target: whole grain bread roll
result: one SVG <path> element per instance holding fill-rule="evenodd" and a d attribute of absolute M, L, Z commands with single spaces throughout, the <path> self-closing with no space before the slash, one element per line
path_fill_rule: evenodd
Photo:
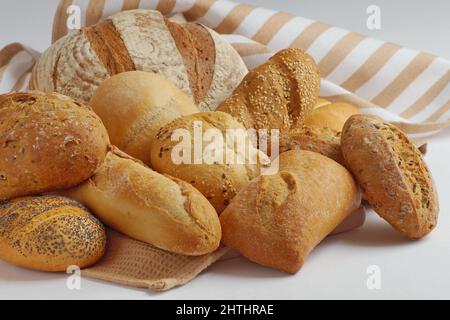
<path fill-rule="evenodd" d="M 97 169 L 105 157 L 109 140 L 106 130 L 98 116 L 88 107 L 65 96 L 53 93 L 43 93 L 35 91 L 5 94 L 0 96 L 0 200 L 21 196 L 71 187 L 90 177 Z"/>
<path fill-rule="evenodd" d="M 430 172 L 420 152 L 401 130 L 377 117 L 368 115 L 353 115 L 345 124 L 342 134 L 342 152 L 347 163 L 360 185 L 366 199 L 377 213 L 391 224 L 394 228 L 407 237 L 414 239 L 421 238 L 430 232 L 436 226 L 439 210 L 438 199 L 433 180 Z"/>
<path fill-rule="evenodd" d="M 188 183 L 171 177 L 162 175 L 154 171 L 117 149 L 112 147 L 103 164 L 95 175 L 82 184 L 72 189 L 65 191 L 64 194 L 82 203 L 92 210 L 103 222 L 115 229 L 135 239 L 148 243 L 165 250 L 186 255 L 200 255 L 212 252 L 219 247 L 221 236 L 221 227 L 216 213 L 214 209 L 203 195 Z"/>
<path fill-rule="evenodd" d="M 310 252 L 352 212 L 360 206 L 361 198 L 359 190 L 351 175 L 345 168 L 334 161 L 317 153 L 300 150 L 293 150 L 280 154 L 279 159 L 280 168 L 279 173 L 272 175 L 263 175 L 255 179 L 243 188 L 224 211 L 220 217 L 223 235 L 223 242 L 254 262 L 282 270 L 291 273 L 295 273 L 300 269 Z"/>
<path fill-rule="evenodd" d="M 103 121 L 108 131 L 111 143 L 128 154 L 150 165 L 150 144 L 159 129 L 169 122 L 181 116 L 199 112 L 198 108 L 184 93 L 163 77 L 157 74 L 140 71 L 131 71 L 118 74 L 104 81 L 95 91 L 90 101 L 90 105 Z"/>
<path fill-rule="evenodd" d="M 243 187 L 252 179 L 259 175 L 259 152 L 254 146 L 245 128 L 230 115 L 222 112 L 216 111 L 212 112 L 203 112 L 178 118 L 161 128 L 151 143 L 151 164 L 156 171 L 176 177 L 191 184 L 203 194 L 220 214 L 239 190 Z M 221 143 L 217 145 L 217 152 L 208 153 L 207 151 L 214 141 L 203 141 L 203 136 L 197 137 L 195 131 L 200 128 L 205 136 L 209 130 L 215 130 L 222 139 Z M 244 150 L 236 147 L 233 141 L 227 135 L 227 129 L 229 134 L 232 130 L 241 136 Z M 174 160 L 173 156 L 179 155 L 182 151 L 177 149 L 184 144 L 189 146 L 189 151 L 186 147 L 186 153 L 189 152 L 187 159 Z M 176 130 L 184 130 L 188 136 L 183 136 L 173 139 L 173 135 Z M 201 143 L 199 154 L 203 157 L 196 162 L 195 155 L 196 146 Z M 215 153 L 219 155 L 221 151 L 223 156 L 214 158 Z M 238 155 L 243 157 L 239 163 Z M 256 161 L 252 161 L 252 155 Z M 227 159 L 231 160 L 228 164 Z"/>
<path fill-rule="evenodd" d="M 318 96 L 320 85 L 320 76 L 318 67 L 311 56 L 300 49 L 292 48 L 280 51 L 271 58 L 264 64 L 250 71 L 228 99 L 221 103 L 217 110 L 229 113 L 239 121 L 247 128 L 262 129 L 276 129 L 284 131 L 300 127 L 315 105 Z"/>
<path fill-rule="evenodd" d="M 37 196 L 33 197 L 24 197 L 0 202 L 0 259 L 19 266 L 42 271 L 65 271 L 70 266 L 74 265 L 82 268 L 90 266 L 99 260 L 104 255 L 106 244 L 106 234 L 103 225 L 87 211 L 85 207 L 73 200 L 58 196 Z"/>
<path fill-rule="evenodd" d="M 351 104 L 342 102 L 332 103 L 324 104 L 314 109 L 306 119 L 304 125 L 310 127 L 323 128 L 327 128 L 333 130 L 337 132 L 341 132 L 345 123 L 350 116 L 361 113 L 358 108 Z"/>
<path fill-rule="evenodd" d="M 195 101 L 199 108 L 205 111 L 215 109 L 217 105 L 231 94 L 247 72 L 245 65 L 236 51 L 214 31 L 198 23 L 179 23 L 165 18 L 159 11 L 138 9 L 119 12 L 92 26 L 71 32 L 57 41 L 43 53 L 33 70 L 30 87 L 38 90 L 50 92 L 55 91 L 83 101 L 87 103 L 96 89 L 103 80 L 120 72 L 138 70 L 155 72 L 164 76 Z"/>

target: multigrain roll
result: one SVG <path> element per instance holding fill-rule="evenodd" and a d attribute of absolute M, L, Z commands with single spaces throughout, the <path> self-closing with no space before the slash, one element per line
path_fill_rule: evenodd
<path fill-rule="evenodd" d="M 88 107 L 65 96 L 53 93 L 43 93 L 34 91 L 0 95 L 0 200 L 72 187 L 90 177 L 97 169 L 105 156 L 109 140 L 107 132 L 98 116 Z"/>
<path fill-rule="evenodd" d="M 279 142 L 279 152 L 282 153 L 291 150 L 304 150 L 316 152 L 321 154 L 334 160 L 340 164 L 345 166 L 345 162 L 342 155 L 340 143 L 340 133 L 337 132 L 326 127 L 310 127 L 304 126 L 303 128 L 287 132 L 281 134 Z"/>
<path fill-rule="evenodd" d="M 333 130 L 337 132 L 341 132 L 345 123 L 350 116 L 361 113 L 358 108 L 348 103 L 339 102 L 333 103 L 326 103 L 324 101 L 322 105 L 314 109 L 306 119 L 304 125 L 310 127 L 323 128 L 327 128 Z"/>
<path fill-rule="evenodd" d="M 283 131 L 301 127 L 305 119 L 309 115 L 317 100 L 320 84 L 319 70 L 313 59 L 306 53 L 300 49 L 291 48 L 283 50 L 274 55 L 269 61 L 249 72 L 244 79 L 229 98 L 220 104 L 217 110 L 229 113 L 239 121 L 247 128 L 262 129 L 277 129 Z"/>
<path fill-rule="evenodd" d="M 150 144 L 159 129 L 164 125 L 181 116 L 200 112 L 192 100 L 170 82 L 160 75 L 148 72 L 138 71 L 131 71 L 118 74 L 106 80 L 97 88 L 92 97 L 90 105 L 103 121 L 107 129 L 112 143 L 126 153 L 150 165 Z"/>
<path fill-rule="evenodd" d="M 342 135 L 342 149 L 343 155 L 349 167 L 358 181 L 368 202 L 379 215 L 390 223 L 394 228 L 407 237 L 414 239 L 421 238 L 430 232 L 436 226 L 439 208 L 437 195 L 431 174 L 424 161 L 420 152 L 401 130 L 375 116 L 363 115 L 354 115 L 346 122 Z"/>
<path fill-rule="evenodd" d="M 70 199 L 57 196 L 40 196 L 35 197 L 26 197 L 0 202 L 0 259 L 19 266 L 42 271 L 65 271 L 70 266 L 74 265 L 82 268 L 90 266 L 99 260 L 104 255 L 106 244 L 106 234 L 103 225 L 95 218 L 80 204 Z"/>
<path fill-rule="evenodd" d="M 351 213 L 360 206 L 361 199 L 359 190 L 351 175 L 345 168 L 334 161 L 317 153 L 299 150 L 293 150 L 280 154 L 279 159 L 280 170 L 278 174 L 261 176 L 253 180 L 242 189 L 220 216 L 224 244 L 233 248 L 249 259 L 257 263 L 275 268 L 291 273 L 295 273 L 300 269 L 310 252 Z"/>
<path fill-rule="evenodd" d="M 203 112 L 178 118 L 161 128 L 151 144 L 151 164 L 156 171 L 176 177 L 191 184 L 203 194 L 220 214 L 239 190 L 243 187 L 252 179 L 259 175 L 260 152 L 254 147 L 245 128 L 231 116 L 226 113 L 216 111 L 214 112 Z M 200 130 L 205 135 L 212 130 L 219 135 L 210 141 L 203 141 L 203 136 L 197 137 L 196 130 Z M 183 153 L 178 147 L 187 145 L 184 156 L 179 162 L 174 160 L 173 156 Z M 183 130 L 188 136 L 180 136 L 175 139 L 171 138 L 176 130 Z M 200 150 L 201 159 L 195 159 L 195 150 L 201 143 Z M 236 134 L 236 139 L 232 140 L 231 130 Z M 216 142 L 217 150 L 209 149 Z M 222 138 L 221 142 L 216 140 Z M 240 162 L 238 156 L 242 157 Z"/>
<path fill-rule="evenodd" d="M 214 110 L 220 102 L 226 99 L 240 82 L 247 72 L 245 65 L 237 52 L 216 32 L 198 23 L 179 23 L 165 18 L 159 11 L 138 9 L 119 12 L 103 20 L 95 25 L 71 32 L 57 41 L 42 54 L 33 70 L 29 88 L 49 92 L 58 92 L 87 103 L 98 86 L 109 77 L 122 72 L 136 70 L 154 72 L 164 76 L 187 95 L 192 98 L 202 111 Z"/>
<path fill-rule="evenodd" d="M 95 175 L 80 185 L 63 193 L 82 203 L 92 210 L 103 222 L 115 229 L 133 238 L 153 245 L 157 247 L 168 251 L 186 255 L 200 255 L 212 252 L 219 247 L 221 236 L 221 228 L 216 212 L 205 197 L 190 184 L 172 177 L 159 174 L 116 148 L 112 147 L 103 164 Z"/>

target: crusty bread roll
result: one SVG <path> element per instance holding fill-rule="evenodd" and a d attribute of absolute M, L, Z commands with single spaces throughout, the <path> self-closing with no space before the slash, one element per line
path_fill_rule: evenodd
<path fill-rule="evenodd" d="M 239 86 L 234 91 L 230 98 L 221 103 L 217 110 L 229 113 L 239 121 L 247 128 L 262 129 L 277 129 L 282 131 L 300 127 L 313 108 L 318 95 L 320 84 L 319 70 L 313 59 L 306 53 L 300 49 L 291 48 L 283 50 L 274 55 L 269 61 L 249 72 Z"/>
<path fill-rule="evenodd" d="M 54 43 L 40 58 L 33 70 L 30 88 L 50 92 L 55 91 L 88 103 L 97 86 L 107 78 L 120 72 L 136 70 L 156 72 L 164 76 L 195 101 L 201 110 L 213 110 L 222 101 L 229 96 L 247 72 L 245 65 L 236 51 L 214 31 L 198 23 L 179 23 L 166 19 L 159 11 L 138 9 L 119 12 L 95 25 L 71 32 Z"/>
<path fill-rule="evenodd" d="M 346 122 L 342 135 L 342 152 L 348 166 L 358 181 L 367 200 L 378 214 L 390 223 L 394 228 L 407 237 L 415 239 L 420 238 L 427 234 L 436 226 L 439 208 L 437 195 L 431 174 L 426 165 L 420 152 L 401 130 L 375 116 L 363 115 L 354 115 Z"/>
<path fill-rule="evenodd" d="M 103 121 L 107 129 L 112 143 L 126 153 L 149 164 L 150 156 L 150 142 L 162 126 L 181 116 L 200 112 L 194 104 L 184 93 L 163 77 L 157 74 L 140 71 L 132 71 L 118 74 L 106 80 L 97 88 L 92 97 L 90 105 Z"/>
<path fill-rule="evenodd" d="M 103 222 L 133 238 L 153 245 L 164 250 L 187 255 L 202 255 L 213 251 L 218 248 L 221 237 L 221 227 L 216 213 L 214 209 L 202 194 L 189 184 L 175 178 L 161 175 L 120 151 L 116 148 L 112 147 L 103 164 L 95 175 L 82 184 L 64 193 L 66 195 L 82 203 L 92 210 Z"/>
<path fill-rule="evenodd" d="M 257 263 L 293 273 L 298 271 L 313 248 L 330 233 L 352 212 L 359 207 L 361 199 L 359 190 L 351 175 L 345 168 L 334 161 L 317 153 L 306 151 L 293 150 L 283 153 L 279 156 L 280 164 L 280 172 L 273 175 L 264 175 L 255 179 L 242 189 L 220 216 L 224 244 L 233 248 L 249 259 Z"/>
<path fill-rule="evenodd" d="M 0 259 L 19 266 L 44 271 L 65 271 L 68 267 L 73 265 L 83 268 L 91 265 L 98 261 L 104 254 L 106 245 L 106 234 L 103 225 L 95 218 L 80 204 L 70 199 L 57 196 L 40 196 L 36 197 L 26 197 L 0 202 Z"/>
<path fill-rule="evenodd" d="M 342 155 L 340 144 L 340 133 L 325 127 L 322 128 L 318 127 L 309 127 L 305 126 L 300 129 L 294 130 L 281 134 L 279 142 L 279 152 L 282 153 L 291 150 L 306 150 L 316 152 L 321 154 L 334 160 L 342 165 L 346 165 Z"/>
<path fill-rule="evenodd" d="M 305 126 L 321 128 L 328 128 L 337 132 L 341 132 L 345 123 L 350 116 L 361 113 L 358 108 L 349 103 L 337 102 L 335 103 L 325 104 L 319 107 L 315 108 L 305 120 Z"/>
<path fill-rule="evenodd" d="M 0 156 L 0 200 L 15 197 L 71 187 L 90 177 L 97 169 L 104 158 L 109 140 L 106 130 L 98 116 L 88 107 L 59 94 L 32 91 L 0 95 L 0 146 L 2 146 Z"/>
<path fill-rule="evenodd" d="M 199 113 L 178 118 L 161 128 L 151 144 L 151 160 L 152 166 L 156 171 L 174 176 L 191 184 L 195 187 L 207 198 L 217 211 L 219 215 L 239 190 L 243 187 L 252 179 L 259 175 L 259 163 L 251 163 L 250 155 L 254 155 L 254 159 L 259 160 L 258 151 L 252 144 L 245 128 L 231 116 L 226 113 L 216 111 Z M 201 126 L 203 134 L 212 129 L 216 130 L 223 137 L 223 157 L 217 161 L 208 158 L 206 150 L 211 142 L 202 141 L 200 136 L 200 141 L 195 141 L 194 125 Z M 191 146 L 189 157 L 190 163 L 175 163 L 172 157 L 178 144 L 187 142 Z M 233 141 L 227 138 L 227 132 L 229 130 L 240 130 L 245 144 L 245 152 L 242 156 L 242 164 L 238 163 L 237 155 L 240 154 L 241 149 L 235 147 Z M 189 141 L 172 140 L 173 131 L 180 129 L 185 130 L 190 134 Z M 202 143 L 202 150 L 203 159 L 200 159 L 200 163 L 195 163 L 194 155 L 196 143 Z M 233 160 L 232 163 L 226 163 L 226 155 L 229 151 L 229 159 Z"/>

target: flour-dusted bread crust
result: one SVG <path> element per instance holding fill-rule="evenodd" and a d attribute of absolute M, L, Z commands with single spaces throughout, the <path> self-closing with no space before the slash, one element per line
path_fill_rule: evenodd
<path fill-rule="evenodd" d="M 264 175 L 255 179 L 242 189 L 220 216 L 224 244 L 233 248 L 249 259 L 257 263 L 279 269 L 291 273 L 295 273 L 300 269 L 310 252 L 350 214 L 360 206 L 361 199 L 359 190 L 351 175 L 345 168 L 334 161 L 317 153 L 306 151 L 293 150 L 281 154 L 279 158 L 280 162 L 280 172 L 273 175 Z"/>
<path fill-rule="evenodd" d="M 97 169 L 105 157 L 109 140 L 106 130 L 98 116 L 87 106 L 59 94 L 30 91 L 0 95 L 0 200 L 72 187 L 90 177 Z"/>
<path fill-rule="evenodd" d="M 116 148 L 112 147 L 103 164 L 96 174 L 79 186 L 64 192 L 64 194 L 86 205 L 102 221 L 113 228 L 137 240 L 152 244 L 157 247 L 171 252 L 188 255 L 200 255 L 212 252 L 219 247 L 221 236 L 221 227 L 215 210 L 201 193 L 188 183 L 168 176 L 161 175 L 120 151 Z"/>
<path fill-rule="evenodd" d="M 26 197 L 0 202 L 0 259 L 19 266 L 37 270 L 54 272 L 59 271 L 65 272 L 68 267 L 74 265 L 82 268 L 90 266 L 99 260 L 104 255 L 106 244 L 106 234 L 103 225 L 86 210 L 80 203 L 64 197 L 54 196 L 39 196 L 35 197 Z"/>
<path fill-rule="evenodd" d="M 219 215 L 241 188 L 242 188 L 252 179 L 259 175 L 259 166 L 256 161 L 252 163 L 249 155 L 254 155 L 253 159 L 258 160 L 258 150 L 253 146 L 245 128 L 230 115 L 222 112 L 214 111 L 194 114 L 178 118 L 161 128 L 151 144 L 151 164 L 156 171 L 176 177 L 190 183 L 201 192 L 209 200 Z M 194 125 L 201 125 L 203 134 L 210 130 L 216 130 L 223 138 L 223 156 L 221 161 L 213 161 L 206 158 L 201 159 L 200 163 L 195 163 L 194 154 L 194 146 L 203 141 L 195 140 Z M 188 142 L 191 146 L 190 163 L 174 163 L 173 158 L 174 150 L 181 141 L 171 139 L 174 131 L 180 129 L 190 133 Z M 241 149 L 235 148 L 232 141 L 226 137 L 228 130 L 240 130 L 245 146 L 245 154 L 240 154 Z M 206 154 L 209 143 L 203 142 L 202 156 Z M 232 163 L 227 164 L 225 154 L 229 152 Z M 237 162 L 238 154 L 242 155 L 242 163 Z"/>
<path fill-rule="evenodd" d="M 91 100 L 90 105 L 103 122 L 108 131 L 112 144 L 128 154 L 150 165 L 150 145 L 156 134 L 161 127 L 178 117 L 200 112 L 194 103 L 179 89 L 169 81 L 160 75 L 148 72 L 138 71 L 131 71 L 118 74 L 104 81 L 96 90 Z"/>
<path fill-rule="evenodd" d="M 346 122 L 342 135 L 342 152 L 348 166 L 358 181 L 368 202 L 379 215 L 386 220 L 397 230 L 407 237 L 415 239 L 420 238 L 429 233 L 436 226 L 439 208 L 437 195 L 431 174 L 424 161 L 420 152 L 401 130 L 375 116 L 363 115 L 354 115 Z"/>
<path fill-rule="evenodd" d="M 50 92 L 55 91 L 86 102 L 90 100 L 93 93 L 103 80 L 118 73 L 136 70 L 154 72 L 164 76 L 193 100 L 201 110 L 206 111 L 215 109 L 238 85 L 247 72 L 245 65 L 236 51 L 214 31 L 198 23 L 184 23 L 166 19 L 159 11 L 136 9 L 117 13 L 95 25 L 72 32 L 60 39 L 44 52 L 33 70 L 30 88 Z"/>
<path fill-rule="evenodd" d="M 301 127 L 305 119 L 314 107 L 318 96 L 320 85 L 319 69 L 312 57 L 300 49 L 291 48 L 283 50 L 277 53 L 264 64 L 250 71 L 228 99 L 221 103 L 217 110 L 229 113 L 247 128 L 287 131 L 292 129 Z"/>

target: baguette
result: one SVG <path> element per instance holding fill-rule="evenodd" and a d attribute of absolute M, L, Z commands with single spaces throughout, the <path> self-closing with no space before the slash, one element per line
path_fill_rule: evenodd
<path fill-rule="evenodd" d="M 82 203 L 92 210 L 105 224 L 133 238 L 153 245 L 159 248 L 172 252 L 187 255 L 200 255 L 212 252 L 219 247 L 221 236 L 221 228 L 216 212 L 202 194 L 189 184 L 175 178 L 161 175 L 112 146 L 103 164 L 95 175 L 79 186 L 64 192 L 65 195 Z"/>

